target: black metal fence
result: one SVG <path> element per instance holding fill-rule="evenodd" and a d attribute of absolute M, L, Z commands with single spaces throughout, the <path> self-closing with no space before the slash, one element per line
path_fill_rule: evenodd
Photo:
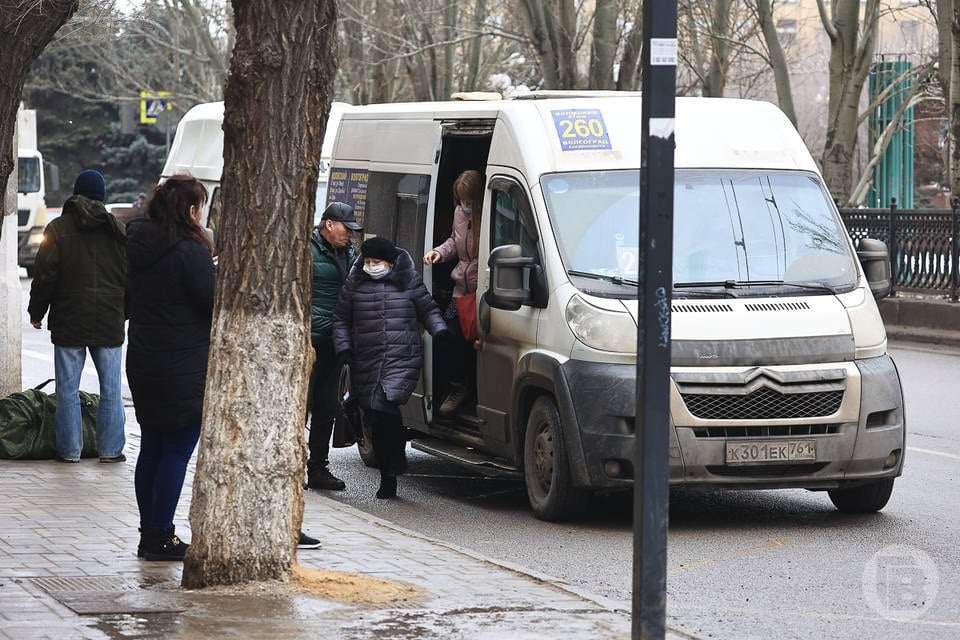
<path fill-rule="evenodd" d="M 855 244 L 860 238 L 871 237 L 885 242 L 890 254 L 893 290 L 949 296 L 952 301 L 958 301 L 958 233 L 960 229 L 960 199 L 954 199 L 952 209 L 899 209 L 894 200 L 889 209 L 840 209 L 840 215 Z"/>

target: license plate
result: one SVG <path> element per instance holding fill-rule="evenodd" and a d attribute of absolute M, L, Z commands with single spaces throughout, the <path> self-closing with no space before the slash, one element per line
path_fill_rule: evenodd
<path fill-rule="evenodd" d="M 772 463 L 816 460 L 816 440 L 788 440 L 784 441 L 726 441 L 726 464 L 731 465 L 759 463 Z"/>

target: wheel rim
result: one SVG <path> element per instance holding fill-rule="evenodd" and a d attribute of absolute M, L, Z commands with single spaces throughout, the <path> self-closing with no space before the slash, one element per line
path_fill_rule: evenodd
<path fill-rule="evenodd" d="M 540 425 L 533 443 L 534 464 L 536 485 L 541 495 L 546 496 L 551 489 L 554 469 L 554 447 L 552 430 L 546 425 Z"/>

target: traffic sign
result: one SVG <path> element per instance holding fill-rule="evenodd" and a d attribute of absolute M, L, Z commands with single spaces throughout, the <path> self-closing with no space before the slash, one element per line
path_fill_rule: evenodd
<path fill-rule="evenodd" d="M 140 122 L 144 124 L 151 124 L 156 123 L 157 118 L 161 115 L 164 110 L 171 110 L 172 106 L 167 98 L 171 93 L 164 91 L 154 93 L 141 91 L 140 112 Z"/>

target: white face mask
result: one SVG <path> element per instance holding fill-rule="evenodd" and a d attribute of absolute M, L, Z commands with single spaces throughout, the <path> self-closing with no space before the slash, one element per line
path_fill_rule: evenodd
<path fill-rule="evenodd" d="M 386 265 L 382 264 L 377 264 L 375 265 L 364 265 L 363 268 L 364 272 L 374 279 L 378 279 L 384 276 L 388 273 L 389 269 Z"/>
<path fill-rule="evenodd" d="M 470 215 L 472 214 L 472 206 L 470 205 L 463 205 L 462 203 L 461 208 L 465 214 Z"/>

